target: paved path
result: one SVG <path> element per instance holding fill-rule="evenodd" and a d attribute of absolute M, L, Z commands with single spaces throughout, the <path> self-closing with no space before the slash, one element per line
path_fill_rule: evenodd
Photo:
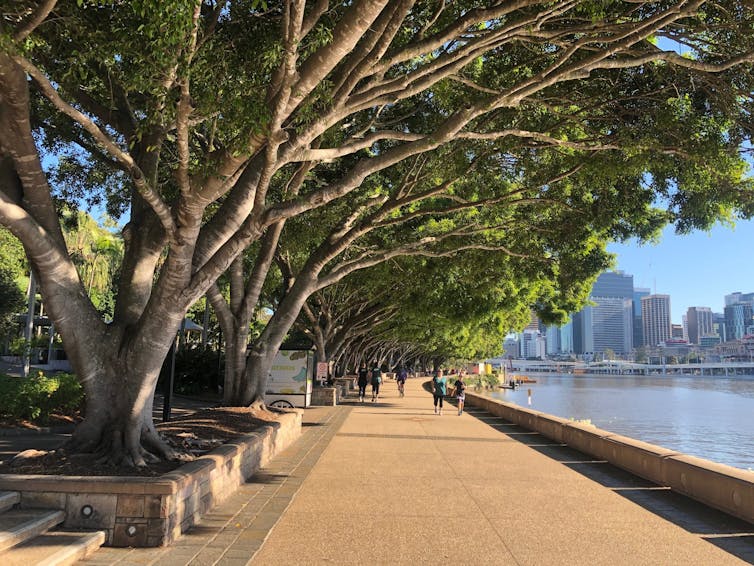
<path fill-rule="evenodd" d="M 754 564 L 754 527 L 646 482 L 483 412 L 471 410 L 459 417 L 449 404 L 443 416 L 433 415 L 430 397 L 419 380 L 410 380 L 405 398 L 396 397 L 393 383 L 388 383 L 381 402 L 307 409 L 303 438 L 282 454 L 172 547 L 161 549 L 101 549 L 86 564 L 232 565 L 329 564 L 357 565 L 388 564 L 607 565 L 701 565 Z"/>

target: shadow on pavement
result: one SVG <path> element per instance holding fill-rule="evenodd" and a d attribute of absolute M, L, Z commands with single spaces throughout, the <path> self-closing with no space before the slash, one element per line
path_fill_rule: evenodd
<path fill-rule="evenodd" d="M 492 428 L 508 435 L 511 439 L 526 445 L 542 454 L 567 466 L 584 476 L 615 492 L 638 505 L 717 546 L 742 560 L 754 564 L 754 525 L 707 506 L 692 499 L 627 472 L 610 464 L 553 441 L 538 433 L 531 431 L 475 408 L 465 411 Z"/>

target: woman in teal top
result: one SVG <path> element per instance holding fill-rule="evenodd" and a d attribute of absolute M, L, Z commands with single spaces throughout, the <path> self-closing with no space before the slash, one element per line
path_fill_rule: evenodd
<path fill-rule="evenodd" d="M 432 382 L 433 386 L 434 404 L 434 410 L 435 414 L 442 415 L 443 399 L 446 394 L 446 379 L 443 375 L 443 370 L 439 369 Z"/>

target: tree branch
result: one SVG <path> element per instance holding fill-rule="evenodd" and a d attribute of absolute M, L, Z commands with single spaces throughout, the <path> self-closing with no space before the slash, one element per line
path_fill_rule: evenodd
<path fill-rule="evenodd" d="M 142 171 L 129 154 L 118 147 L 92 120 L 63 100 L 44 74 L 28 60 L 17 55 L 13 60 L 31 76 L 42 92 L 53 104 L 57 109 L 78 123 L 120 163 L 130 174 L 136 188 L 139 193 L 150 206 L 160 220 L 167 233 L 172 236 L 175 231 L 175 226 L 170 209 L 157 192 L 150 187 Z"/>

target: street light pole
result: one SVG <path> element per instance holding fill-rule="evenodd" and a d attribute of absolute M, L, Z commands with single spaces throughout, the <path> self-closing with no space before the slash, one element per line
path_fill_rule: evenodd
<path fill-rule="evenodd" d="M 24 378 L 28 377 L 30 372 L 31 356 L 31 340 L 33 332 L 36 294 L 36 281 L 34 275 L 33 268 L 30 272 L 30 277 L 28 290 L 27 313 L 26 325 L 24 331 L 23 369 L 22 374 Z"/>

